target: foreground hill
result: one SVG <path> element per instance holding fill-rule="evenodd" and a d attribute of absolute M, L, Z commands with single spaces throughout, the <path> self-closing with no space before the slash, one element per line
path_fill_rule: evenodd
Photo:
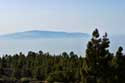
<path fill-rule="evenodd" d="M 88 37 L 88 34 L 84 33 L 74 33 L 62 32 L 50 31 L 46 31 L 32 30 L 32 31 L 18 32 L 10 34 L 8 34 L 0 36 L 0 38 L 4 38 L 7 39 L 5 38 L 9 39 L 7 38 L 12 39 L 27 39 L 42 38 L 84 38 Z"/>

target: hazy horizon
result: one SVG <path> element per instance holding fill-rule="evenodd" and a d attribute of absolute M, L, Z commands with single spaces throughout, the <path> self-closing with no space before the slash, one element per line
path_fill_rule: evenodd
<path fill-rule="evenodd" d="M 87 0 L 1 0 L 0 3 L 0 28 L 0 34 L 4 34 L 9 33 L 32 30 L 40 30 L 55 31 L 74 32 L 81 32 L 91 34 L 92 31 L 96 28 L 98 28 L 99 29 L 101 34 L 105 32 L 107 32 L 110 34 L 124 34 L 124 30 L 125 24 L 124 25 L 125 17 L 124 19 L 125 10 L 124 12 L 125 7 L 124 2 L 125 4 L 125 1 L 121 0 L 118 1 L 114 0 L 103 0 L 105 1 L 99 0 L 93 0 L 95 1 Z M 118 29 L 119 31 L 116 30 Z"/>
<path fill-rule="evenodd" d="M 12 32 L 0 34 L 1 35 L 6 35 L 18 33 L 27 32 L 33 32 L 31 31 L 35 32 L 39 31 L 46 32 L 58 32 L 71 33 L 82 33 L 85 34 L 83 33 L 90 35 L 90 34 L 84 32 L 80 32 L 79 30 L 79 32 L 75 31 L 70 32 L 72 31 L 62 31 L 50 30 L 36 30 L 38 29 L 34 30 L 36 29 L 30 29 L 32 30 L 28 30 L 20 31 Z"/>
<path fill-rule="evenodd" d="M 107 32 L 109 35 L 110 40 L 111 38 L 111 48 L 113 51 L 117 49 L 118 45 L 125 47 L 124 44 L 125 40 L 124 39 L 125 33 L 124 29 L 125 25 L 125 10 L 125 1 L 123 0 L 0 0 L 0 35 L 8 34 L 17 32 L 21 32 L 35 30 L 45 31 L 70 32 L 77 32 L 86 33 L 90 35 L 91 36 L 92 31 L 96 28 L 98 28 L 102 38 L 103 33 Z M 36 51 L 38 50 L 42 50 L 49 51 L 53 53 L 59 53 L 63 51 L 73 51 L 77 53 L 78 54 L 83 54 L 84 51 L 85 53 L 85 49 L 87 44 L 85 43 L 89 40 L 88 39 L 82 40 L 84 39 L 70 39 L 72 38 L 67 39 L 63 39 L 59 38 L 61 39 L 53 39 L 49 41 L 44 39 L 37 41 L 39 40 L 33 40 L 31 41 L 27 39 L 27 40 L 18 41 L 14 40 L 1 40 L 0 43 L 0 54 L 7 53 L 13 53 L 22 51 L 26 52 L 30 50 Z M 124 38 L 120 41 L 117 41 L 117 40 L 122 37 Z"/>

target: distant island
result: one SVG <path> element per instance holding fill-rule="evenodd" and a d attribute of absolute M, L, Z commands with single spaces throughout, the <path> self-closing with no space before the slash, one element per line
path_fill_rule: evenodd
<path fill-rule="evenodd" d="M 49 31 L 43 31 L 37 30 L 34 30 L 30 31 L 18 32 L 9 34 L 3 35 L 0 36 L 0 40 L 1 38 L 4 39 L 27 39 L 42 38 L 85 38 L 89 36 L 87 33 L 73 32 L 71 33 L 67 32 L 63 32 Z"/>
<path fill-rule="evenodd" d="M 1 57 L 0 58 L 0 83 L 125 83 L 125 56 L 123 52 L 123 49 L 120 45 L 119 47 L 115 53 L 111 53 L 109 48 L 110 46 L 110 42 L 108 36 L 108 35 L 106 32 L 101 38 L 98 29 L 95 29 L 92 34 L 92 36 L 91 38 L 88 42 L 85 54 L 85 56 L 79 56 L 72 51 L 70 53 L 64 52 L 60 53 L 62 54 L 56 55 L 51 54 L 48 52 L 44 52 L 40 50 L 41 51 L 37 52 L 30 51 L 26 54 L 24 54 L 21 52 L 13 55 L 9 55 L 7 54 Z"/>

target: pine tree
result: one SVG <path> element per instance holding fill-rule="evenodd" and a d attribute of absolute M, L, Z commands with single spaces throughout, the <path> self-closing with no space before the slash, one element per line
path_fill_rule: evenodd
<path fill-rule="evenodd" d="M 117 65 L 116 69 L 117 83 L 125 83 L 125 57 L 122 52 L 123 50 L 123 48 L 121 47 L 119 47 L 117 52 L 116 53 L 116 65 Z"/>
<path fill-rule="evenodd" d="M 112 72 L 111 74 L 112 69 L 111 60 L 112 60 L 113 54 L 111 54 L 107 48 L 109 47 L 109 43 L 110 43 L 109 39 L 107 37 L 107 33 L 105 33 L 105 34 L 102 39 L 101 37 L 100 39 L 98 29 L 95 29 L 93 33 L 92 32 L 92 37 L 91 41 L 89 41 L 87 46 L 86 53 L 85 62 L 83 63 L 83 67 L 81 71 L 83 74 L 84 80 L 82 80 L 86 83 L 100 83 L 104 82 L 105 83 L 109 83 L 111 78 L 112 78 Z"/>

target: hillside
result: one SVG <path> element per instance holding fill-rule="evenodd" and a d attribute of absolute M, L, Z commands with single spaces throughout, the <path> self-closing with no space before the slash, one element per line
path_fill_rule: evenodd
<path fill-rule="evenodd" d="M 4 38 L 7 39 L 5 38 L 9 39 L 7 38 L 12 39 L 27 39 L 42 38 L 84 38 L 90 36 L 88 34 L 84 33 L 73 33 L 63 32 L 49 31 L 45 31 L 33 30 L 31 31 L 26 31 L 22 32 L 10 33 L 12 34 L 1 35 L 0 38 Z"/>

